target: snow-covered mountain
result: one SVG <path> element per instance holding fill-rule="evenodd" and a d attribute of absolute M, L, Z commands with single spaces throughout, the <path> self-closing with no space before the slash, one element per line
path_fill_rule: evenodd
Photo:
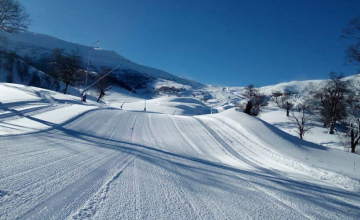
<path fill-rule="evenodd" d="M 17 34 L 13 34 L 1 32 L 7 39 L 7 43 L 0 43 L 0 48 L 4 48 L 8 51 L 14 51 L 19 55 L 23 57 L 28 56 L 34 60 L 38 59 L 42 56 L 51 53 L 54 48 L 62 48 L 67 53 L 77 49 L 82 57 L 84 62 L 84 70 L 86 67 L 89 50 L 89 46 L 79 44 L 65 41 L 48 35 L 29 32 L 21 32 Z M 178 84 L 190 86 L 194 88 L 204 87 L 202 84 L 195 81 L 171 74 L 161 70 L 135 63 L 113 51 L 111 51 L 99 48 L 93 48 L 91 51 L 90 70 L 94 72 L 100 72 L 102 68 L 106 67 L 111 69 L 121 65 L 117 71 L 114 71 L 114 74 L 131 74 L 146 75 L 152 79 L 152 84 L 160 83 L 166 81 L 171 81 Z"/>

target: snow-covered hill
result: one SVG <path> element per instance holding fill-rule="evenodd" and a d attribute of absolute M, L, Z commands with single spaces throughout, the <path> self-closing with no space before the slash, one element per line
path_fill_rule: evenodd
<path fill-rule="evenodd" d="M 89 50 L 89 46 L 68 42 L 48 35 L 29 32 L 21 32 L 18 34 L 11 34 L 2 32 L 1 34 L 8 38 L 6 43 L 0 43 L 0 48 L 3 48 L 9 51 L 14 51 L 19 55 L 23 57 L 28 56 L 35 60 L 40 58 L 43 55 L 50 54 L 54 48 L 61 48 L 68 53 L 74 50 L 79 49 L 80 54 L 84 60 L 84 65 L 87 64 Z M 141 65 L 133 62 L 113 51 L 106 50 L 101 48 L 95 48 L 91 50 L 90 69 L 91 71 L 100 72 L 102 67 L 114 68 L 121 64 L 119 70 L 115 71 L 115 74 L 127 74 L 128 72 L 132 72 L 140 74 L 144 74 L 155 78 L 155 84 L 158 82 L 171 81 L 183 85 L 187 85 L 196 88 L 202 87 L 202 84 L 189 79 L 183 78 L 158 69 Z M 83 69 L 86 69 L 85 65 Z"/>

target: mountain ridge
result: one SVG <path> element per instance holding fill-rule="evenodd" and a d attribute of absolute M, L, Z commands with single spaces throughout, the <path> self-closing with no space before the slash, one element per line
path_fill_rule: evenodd
<path fill-rule="evenodd" d="M 39 59 L 40 57 L 51 53 L 54 48 L 63 48 L 65 53 L 68 53 L 78 48 L 79 52 L 84 62 L 83 68 L 86 69 L 87 59 L 88 61 L 89 46 L 84 45 L 63 40 L 59 38 L 50 35 L 32 32 L 21 32 L 17 34 L 12 34 L 1 31 L 1 35 L 5 36 L 7 39 L 6 43 L 0 43 L 0 47 L 1 47 L 9 51 L 14 51 L 22 57 L 29 55 L 34 59 Z M 112 50 L 106 50 L 98 47 L 94 47 L 91 51 L 90 63 L 89 70 L 95 72 L 100 72 L 100 69 L 105 68 L 114 68 L 119 65 L 121 65 L 118 71 L 115 71 L 115 74 L 122 74 L 121 70 L 132 70 L 155 78 L 161 81 L 168 80 L 181 84 L 190 86 L 193 88 L 200 88 L 204 86 L 203 84 L 183 77 L 172 74 L 156 68 L 138 64 L 132 61 Z"/>

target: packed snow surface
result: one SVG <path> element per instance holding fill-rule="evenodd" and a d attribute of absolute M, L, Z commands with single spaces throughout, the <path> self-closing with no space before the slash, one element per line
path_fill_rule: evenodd
<path fill-rule="evenodd" d="M 359 179 L 360 169 L 359 156 L 300 140 L 263 121 L 232 109 L 225 110 L 218 114 L 197 114 L 200 107 L 209 110 L 198 99 L 189 97 L 163 97 L 147 101 L 149 111 L 143 112 L 144 97 L 132 96 L 120 111 L 118 104 L 125 101 L 126 93 L 118 97 L 112 93 L 106 106 L 94 103 L 80 104 L 77 97 L 39 89 L 11 84 L 1 84 L 0 90 L 8 94 L 0 97 L 4 116 L 1 126 L 5 135 L 0 138 L 0 219 L 359 219 L 360 213 Z M 15 123 L 15 128 L 5 123 Z M 35 127 L 31 122 L 41 124 Z M 226 100 L 218 105 L 224 106 Z"/>

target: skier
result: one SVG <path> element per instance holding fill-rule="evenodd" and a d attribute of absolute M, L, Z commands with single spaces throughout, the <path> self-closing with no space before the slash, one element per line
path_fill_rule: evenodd
<path fill-rule="evenodd" d="M 82 101 L 85 102 L 86 102 L 86 93 L 82 95 Z"/>

